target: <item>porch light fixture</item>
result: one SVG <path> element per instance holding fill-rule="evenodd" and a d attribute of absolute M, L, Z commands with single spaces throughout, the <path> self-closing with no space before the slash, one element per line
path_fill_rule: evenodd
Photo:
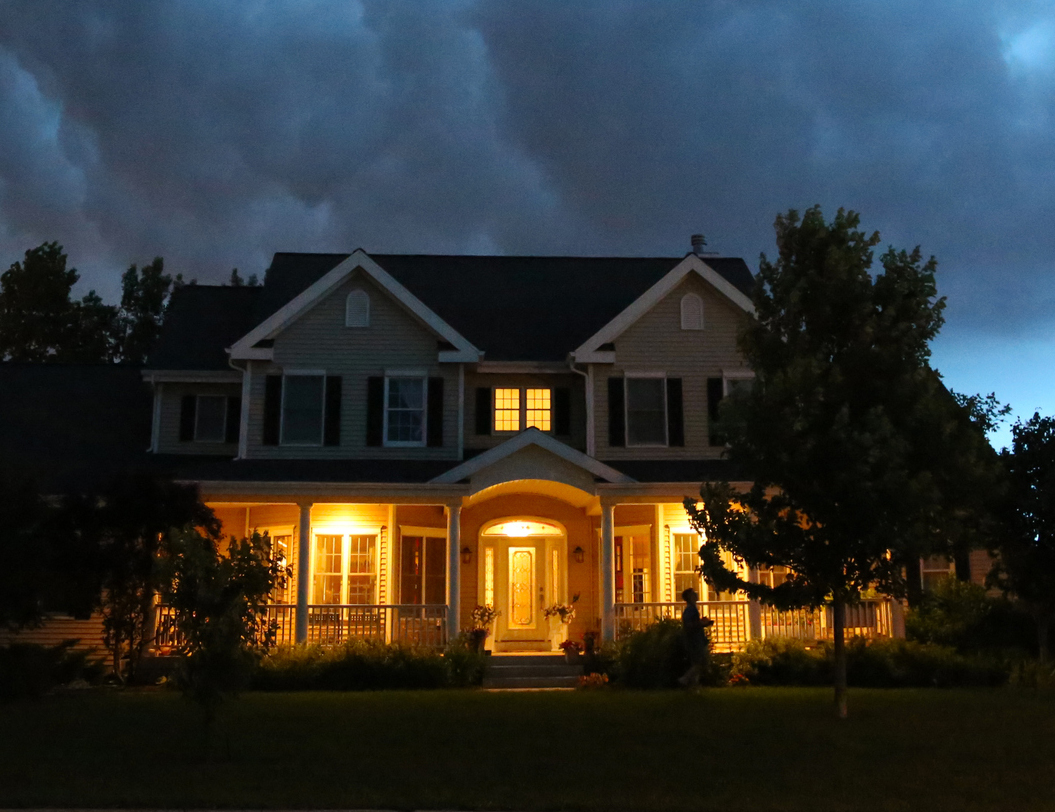
<path fill-rule="evenodd" d="M 461 559 L 462 563 L 467 565 L 471 563 L 472 557 L 472 550 L 467 546 L 462 548 L 461 553 Z"/>
<path fill-rule="evenodd" d="M 581 546 L 577 546 L 573 551 L 574 560 L 578 564 L 582 564 L 585 560 L 585 552 Z"/>

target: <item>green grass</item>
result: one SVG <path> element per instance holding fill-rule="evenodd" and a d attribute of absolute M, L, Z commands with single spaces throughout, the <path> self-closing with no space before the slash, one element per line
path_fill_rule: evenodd
<path fill-rule="evenodd" d="M 321 694 L 248 694 L 226 706 L 212 742 L 204 742 L 198 708 L 170 692 L 85 692 L 54 695 L 41 701 L 0 706 L 0 807 L 277 808 L 343 808 L 549 810 L 912 810 L 1055 809 L 1055 698 L 1016 691 L 851 690 L 851 719 L 834 719 L 827 689 L 712 689 L 691 695 L 673 692 L 493 693 L 466 691 Z"/>

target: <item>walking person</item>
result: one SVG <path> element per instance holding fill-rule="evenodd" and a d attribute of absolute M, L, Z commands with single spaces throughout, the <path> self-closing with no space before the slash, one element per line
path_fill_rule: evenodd
<path fill-rule="evenodd" d="M 708 646 L 706 628 L 714 623 L 708 618 L 702 618 L 697 606 L 698 596 L 695 590 L 689 587 L 680 594 L 686 605 L 682 613 L 682 624 L 685 643 L 690 662 L 690 667 L 683 676 L 677 680 L 680 685 L 687 688 L 699 686 L 700 676 L 706 662 Z"/>

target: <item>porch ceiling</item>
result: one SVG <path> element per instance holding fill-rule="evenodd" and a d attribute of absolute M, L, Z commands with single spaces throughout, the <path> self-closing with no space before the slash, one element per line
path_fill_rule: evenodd
<path fill-rule="evenodd" d="M 464 500 L 464 507 L 470 507 L 499 496 L 512 495 L 538 495 L 550 497 L 560 500 L 580 509 L 599 511 L 599 499 L 595 495 L 568 484 L 548 479 L 523 479 L 498 483 L 476 491 Z"/>

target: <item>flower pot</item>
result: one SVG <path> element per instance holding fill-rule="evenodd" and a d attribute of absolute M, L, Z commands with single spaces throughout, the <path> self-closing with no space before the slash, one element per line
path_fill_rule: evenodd
<path fill-rule="evenodd" d="M 570 650 L 564 650 L 564 655 L 566 663 L 570 665 L 576 665 L 579 663 L 581 655 L 578 651 Z"/>

